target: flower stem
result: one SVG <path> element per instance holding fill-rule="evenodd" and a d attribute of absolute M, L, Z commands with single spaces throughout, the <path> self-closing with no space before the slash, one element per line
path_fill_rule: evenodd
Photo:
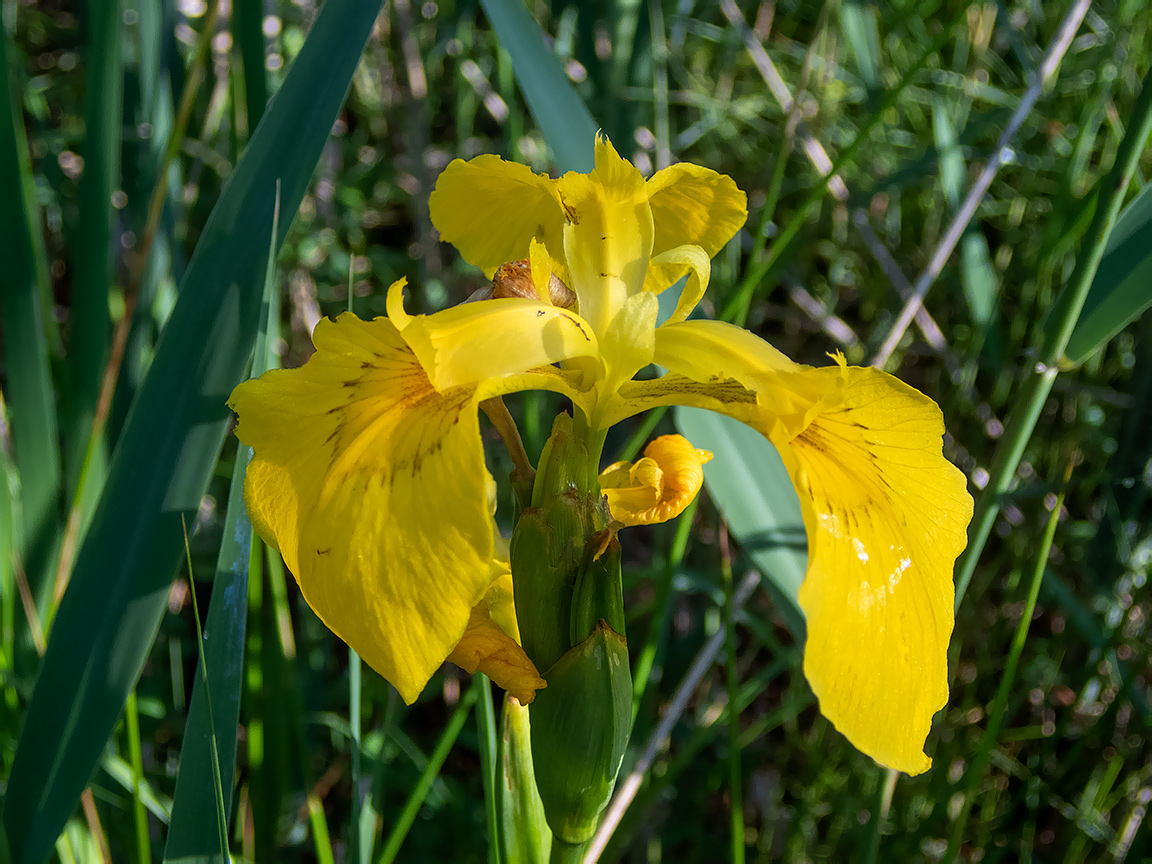
<path fill-rule="evenodd" d="M 582 861 L 588 843 L 570 844 L 565 842 L 554 836 L 551 849 L 550 864 L 578 864 Z"/>
<path fill-rule="evenodd" d="M 480 407 L 501 436 L 515 466 L 517 473 L 530 477 L 534 471 L 526 451 L 518 429 L 502 398 L 498 396 L 480 402 Z"/>

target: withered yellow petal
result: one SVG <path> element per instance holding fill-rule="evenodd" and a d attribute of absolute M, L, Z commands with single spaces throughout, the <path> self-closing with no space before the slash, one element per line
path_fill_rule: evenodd
<path fill-rule="evenodd" d="M 564 252 L 570 278 L 569 285 L 577 294 L 581 315 L 590 322 L 597 333 L 602 335 L 624 300 L 642 290 L 653 242 L 652 218 L 642 175 L 633 165 L 620 157 L 606 137 L 598 137 L 596 147 L 596 168 L 591 174 L 567 173 L 556 182 L 564 207 Z"/>
<path fill-rule="evenodd" d="M 367 323 L 345 313 L 336 322 L 321 320 L 313 335 L 317 353 L 300 369 L 274 371 L 237 387 L 229 402 L 239 416 L 238 437 L 255 449 L 245 485 L 245 501 L 258 534 L 280 551 L 314 612 L 411 703 L 463 635 L 471 612 L 499 574 L 493 572 L 493 529 L 488 504 L 488 478 L 478 426 L 475 387 L 458 387 L 437 392 L 391 321 L 381 318 Z"/>
<path fill-rule="evenodd" d="M 547 248 L 553 260 L 552 270 L 565 280 L 563 248 L 564 213 L 555 181 L 520 164 L 505 161 L 495 155 L 483 155 L 469 161 L 454 160 L 442 172 L 429 199 L 430 216 L 442 239 L 454 245 L 466 261 L 479 267 L 490 280 L 498 267 L 508 262 L 528 258 L 530 240 L 535 238 Z"/>
<path fill-rule="evenodd" d="M 546 683 L 517 641 L 517 636 L 511 576 L 504 561 L 504 573 L 472 611 L 463 636 L 447 659 L 470 673 L 481 671 L 525 706 L 534 700 L 536 690 L 546 687 Z"/>
<path fill-rule="evenodd" d="M 713 459 L 713 453 L 695 448 L 681 435 L 665 435 L 655 439 L 646 447 L 643 458 L 634 464 L 619 462 L 609 466 L 599 475 L 601 490 L 607 497 L 612 518 L 626 525 L 655 524 L 677 517 L 695 498 L 704 482 L 702 466 Z"/>
<path fill-rule="evenodd" d="M 839 404 L 827 404 L 798 436 L 780 449 L 802 502 L 809 541 L 809 566 L 798 597 L 809 622 L 803 666 L 824 714 L 856 747 L 884 765 L 913 775 L 931 766 L 923 747 L 933 716 L 948 699 L 947 649 L 953 626 L 953 565 L 964 546 L 973 504 L 963 475 L 941 453 L 942 417 L 937 405 L 913 388 L 876 369 L 831 367 L 807 372 L 810 377 L 843 378 Z"/>
<path fill-rule="evenodd" d="M 706 168 L 688 163 L 680 163 L 655 173 L 646 184 L 654 226 L 653 258 L 677 246 L 686 245 L 701 246 L 709 260 L 728 242 L 745 223 L 747 216 L 747 198 L 731 178 Z M 686 261 L 666 260 L 649 268 L 645 283 L 645 289 L 658 293 L 674 283 L 689 270 Z"/>

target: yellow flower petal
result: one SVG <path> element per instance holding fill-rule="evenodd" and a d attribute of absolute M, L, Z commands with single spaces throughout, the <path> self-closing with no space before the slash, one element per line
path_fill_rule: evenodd
<path fill-rule="evenodd" d="M 623 386 L 609 417 L 644 404 L 688 404 L 718 410 L 752 425 L 776 444 L 795 484 L 804 514 L 809 543 L 809 567 L 799 596 L 809 624 L 804 667 L 825 715 L 861 750 L 883 764 L 915 775 L 931 765 L 922 749 L 934 714 L 947 700 L 947 647 L 952 627 L 954 561 L 964 546 L 973 506 L 962 474 L 941 455 L 943 424 L 938 407 L 921 393 L 878 370 L 837 366 L 819 369 L 798 366 L 752 335 L 718 322 L 687 322 L 659 328 L 655 361 L 675 371 L 664 379 Z"/>
<path fill-rule="evenodd" d="M 824 714 L 858 748 L 884 765 L 915 775 L 932 764 L 922 750 L 934 715 L 948 699 L 947 649 L 953 625 L 953 565 L 964 546 L 973 508 L 964 477 L 941 453 L 942 417 L 934 402 L 899 380 L 872 368 L 813 369 L 808 376 L 843 378 L 840 404 L 827 406 L 782 452 L 804 508 L 809 541 L 809 566 L 799 595 L 809 626 L 803 666 Z"/>
<path fill-rule="evenodd" d="M 702 465 L 713 459 L 713 453 L 695 448 L 681 435 L 665 435 L 655 439 L 646 447 L 643 458 L 633 465 L 620 461 L 605 469 L 600 475 L 601 490 L 607 497 L 612 518 L 628 526 L 660 523 L 678 516 L 695 498 L 703 483 Z"/>
<path fill-rule="evenodd" d="M 462 304 L 430 315 L 410 316 L 401 336 L 416 355 L 438 391 L 466 384 L 472 384 L 581 356 L 597 356 L 598 342 L 588 323 L 576 314 L 548 303 L 519 298 L 506 298 Z"/>
<path fill-rule="evenodd" d="M 502 562 L 504 572 L 472 611 L 463 636 L 447 659 L 472 674 L 479 670 L 525 706 L 534 700 L 536 690 L 546 687 L 546 683 L 518 643 L 511 576 L 506 562 Z"/>
<path fill-rule="evenodd" d="M 761 422 L 772 424 L 759 429 L 771 438 L 787 440 L 810 421 L 825 399 L 827 391 L 839 385 L 832 379 L 814 380 L 801 374 L 808 368 L 795 363 L 765 341 L 743 329 L 721 321 L 695 320 L 663 325 L 657 329 L 654 362 L 672 371 L 702 382 L 733 379 L 747 389 L 757 393 L 762 410 L 755 415 Z M 749 416 L 722 411 L 749 423 Z M 698 407 L 710 407 L 698 401 L 681 403 Z"/>
<path fill-rule="evenodd" d="M 564 213 L 555 181 L 520 164 L 507 162 L 494 155 L 483 155 L 469 161 L 455 160 L 442 172 L 429 199 L 430 216 L 442 239 L 454 245 L 466 261 L 480 268 L 490 280 L 500 264 L 528 258 L 530 240 L 535 238 L 546 246 L 553 260 L 552 270 L 565 281 L 563 246 Z"/>
<path fill-rule="evenodd" d="M 299 370 L 276 370 L 236 388 L 229 403 L 239 415 L 238 437 L 255 449 L 245 485 L 245 501 L 259 535 L 280 551 L 310 606 L 331 629 L 412 702 L 464 633 L 471 611 L 492 584 L 493 530 L 488 505 L 488 482 L 478 425 L 475 387 L 457 387 L 437 393 L 393 324 L 385 318 L 365 323 L 346 313 L 335 322 L 322 320 L 313 335 L 317 353 Z"/>
<path fill-rule="evenodd" d="M 738 231 L 747 219 L 746 197 L 730 177 L 690 163 L 679 163 L 656 173 L 646 183 L 654 225 L 653 257 L 659 256 L 677 246 L 694 245 L 702 247 L 710 260 Z M 657 294 L 674 283 L 688 271 L 685 261 L 665 260 L 649 268 L 644 288 Z"/>
<path fill-rule="evenodd" d="M 634 166 L 619 156 L 607 138 L 598 137 L 596 147 L 596 168 L 591 174 L 567 173 L 557 182 L 565 213 L 564 252 L 570 278 L 568 284 L 577 294 L 581 315 L 590 322 L 597 334 L 602 334 L 626 299 L 642 290 L 653 242 L 652 219 L 643 178 Z"/>
<path fill-rule="evenodd" d="M 677 305 L 666 323 L 682 323 L 695 308 L 706 291 L 710 277 L 710 259 L 701 247 L 692 245 L 685 245 L 673 248 L 653 258 L 651 263 L 653 268 L 669 265 L 687 265 L 689 278 L 677 301 Z"/>

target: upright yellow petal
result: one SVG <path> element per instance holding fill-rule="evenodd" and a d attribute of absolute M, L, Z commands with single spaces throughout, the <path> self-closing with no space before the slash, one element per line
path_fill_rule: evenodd
<path fill-rule="evenodd" d="M 729 177 L 706 168 L 688 163 L 680 163 L 655 173 L 646 184 L 654 225 L 653 258 L 677 246 L 694 245 L 702 247 L 710 260 L 728 242 L 745 223 L 747 216 L 746 196 Z M 688 271 L 687 262 L 670 260 L 650 268 L 646 278 L 645 289 L 658 293 L 674 283 Z"/>
<path fill-rule="evenodd" d="M 713 453 L 695 448 L 681 435 L 665 435 L 655 439 L 646 447 L 643 458 L 636 463 L 620 462 L 612 464 L 599 475 L 601 490 L 607 498 L 612 519 L 628 526 L 660 523 L 676 517 L 694 500 L 703 484 L 702 466 L 713 458 Z"/>
<path fill-rule="evenodd" d="M 518 643 L 511 576 L 506 562 L 497 562 L 504 569 L 500 579 L 493 584 L 479 604 L 473 609 L 463 636 L 447 659 L 471 673 L 481 671 L 525 706 L 535 699 L 535 691 L 547 687 L 546 683 Z"/>
<path fill-rule="evenodd" d="M 331 629 L 412 702 L 462 636 L 471 612 L 500 573 L 493 571 L 493 531 L 488 502 L 488 482 L 478 425 L 475 387 L 459 387 L 437 392 L 394 325 L 383 317 L 366 323 L 347 313 L 336 321 L 322 320 L 313 335 L 317 351 L 301 369 L 277 370 L 236 387 L 229 403 L 239 415 L 238 437 L 255 449 L 245 485 L 245 498 L 254 525 L 261 537 L 281 551 L 307 602 Z"/>
<path fill-rule="evenodd" d="M 505 161 L 495 155 L 483 155 L 469 161 L 454 160 L 442 172 L 429 199 L 431 220 L 444 241 L 454 245 L 465 260 L 481 269 L 490 280 L 501 264 L 528 257 L 530 240 L 534 238 L 544 244 L 552 257 L 553 269 L 561 279 L 565 279 L 563 244 L 564 213 L 555 181 L 520 164 Z"/>
<path fill-rule="evenodd" d="M 844 377 L 841 403 L 827 406 L 808 427 L 781 450 L 804 508 L 809 542 L 809 565 L 799 596 L 809 625 L 803 666 L 824 713 L 855 746 L 884 765 L 911 774 L 921 773 L 932 764 L 922 751 L 934 714 L 947 703 L 948 693 L 947 651 L 953 624 L 953 565 L 964 545 L 973 507 L 964 476 L 941 455 L 942 417 L 936 404 L 919 392 L 877 369 L 835 367 L 809 371 L 812 377 Z"/>
<path fill-rule="evenodd" d="M 653 243 L 652 219 L 643 178 L 634 166 L 619 156 L 607 138 L 599 137 L 596 146 L 596 168 L 591 174 L 567 173 L 557 182 L 564 209 L 564 251 L 570 278 L 569 285 L 577 294 L 581 315 L 591 323 L 597 334 L 602 334 L 626 299 L 642 290 Z"/>

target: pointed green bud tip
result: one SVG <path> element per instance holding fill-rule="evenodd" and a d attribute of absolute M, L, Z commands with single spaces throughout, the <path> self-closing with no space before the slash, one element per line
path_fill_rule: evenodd
<path fill-rule="evenodd" d="M 531 705 L 532 749 L 539 792 L 549 824 L 556 838 L 568 844 L 582 844 L 593 836 L 602 812 L 609 802 L 630 733 L 632 690 L 627 641 L 602 619 L 587 638 L 567 652 L 545 675 L 548 685 Z"/>

